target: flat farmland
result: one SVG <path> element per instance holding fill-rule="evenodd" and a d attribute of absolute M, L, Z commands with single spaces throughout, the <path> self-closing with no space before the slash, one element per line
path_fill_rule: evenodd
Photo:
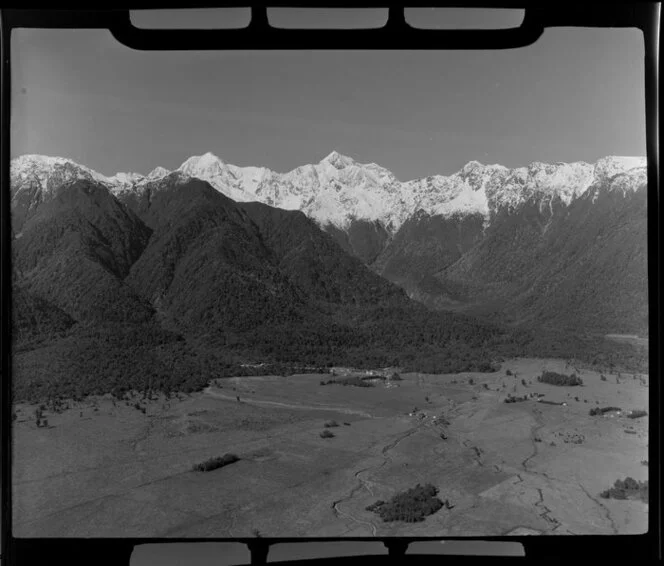
<path fill-rule="evenodd" d="M 320 383 L 330 375 L 265 376 L 219 379 L 203 391 L 187 396 L 119 401 L 106 396 L 87 400 L 57 413 L 44 412 L 48 426 L 36 427 L 33 405 L 17 405 L 13 433 L 14 532 L 20 537 L 250 537 L 259 534 L 270 537 L 411 536 L 489 536 L 530 532 L 544 534 L 590 534 L 641 533 L 647 530 L 647 504 L 639 501 L 601 499 L 599 493 L 625 477 L 647 480 L 648 417 L 628 419 L 627 411 L 648 408 L 648 376 L 605 374 L 577 370 L 585 385 L 563 388 L 536 382 L 543 370 L 572 373 L 561 360 L 522 359 L 506 361 L 499 372 L 446 375 L 403 374 L 400 382 L 376 382 L 373 388 Z M 419 484 L 432 483 L 450 504 L 419 523 L 385 522 L 365 507 Z M 228 453 L 236 454 L 240 461 L 209 472 L 191 471 L 194 464 Z M 547 404 L 534 400 L 505 404 L 507 394 L 520 396 L 538 392 L 544 400 L 566 405 Z M 623 411 L 590 417 L 591 407 L 618 406 Z M 324 429 L 335 436 L 321 438 Z"/>

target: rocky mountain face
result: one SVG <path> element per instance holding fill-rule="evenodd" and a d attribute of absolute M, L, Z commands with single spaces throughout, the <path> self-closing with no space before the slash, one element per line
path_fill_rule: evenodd
<path fill-rule="evenodd" d="M 380 275 L 404 288 L 410 296 L 435 309 L 456 309 L 531 324 L 578 326 L 604 331 L 644 333 L 647 329 L 646 304 L 646 194 L 645 159 L 637 157 L 606 157 L 594 163 L 537 163 L 514 169 L 472 161 L 452 176 L 439 175 L 403 182 L 377 163 L 362 164 L 334 151 L 318 163 L 302 166 L 283 174 L 260 167 L 236 167 L 209 153 L 189 158 L 174 173 L 159 167 L 146 176 L 123 172 L 108 178 L 67 159 L 26 155 L 12 161 L 12 229 L 18 236 L 39 206 L 53 198 L 62 184 L 77 179 L 92 181 L 105 188 L 151 227 L 150 203 L 164 183 L 193 178 L 203 181 L 236 203 L 262 203 L 278 209 L 301 212 L 334 238 L 338 245 Z M 621 269 L 616 262 L 620 259 L 629 267 Z"/>

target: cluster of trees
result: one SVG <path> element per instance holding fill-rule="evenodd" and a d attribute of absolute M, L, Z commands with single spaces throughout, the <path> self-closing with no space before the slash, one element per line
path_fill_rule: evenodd
<path fill-rule="evenodd" d="M 526 395 L 522 396 L 514 396 L 510 394 L 508 394 L 504 401 L 506 403 L 513 403 L 526 401 L 530 398 Z"/>
<path fill-rule="evenodd" d="M 23 349 L 28 349 L 41 342 L 55 339 L 63 335 L 76 322 L 63 311 L 45 300 L 18 286 L 14 285 L 12 289 L 12 340 L 15 346 L 19 345 Z"/>
<path fill-rule="evenodd" d="M 198 471 L 205 472 L 214 470 L 225 466 L 241 460 L 236 454 L 228 453 L 220 457 L 214 457 L 193 466 L 192 471 Z"/>
<path fill-rule="evenodd" d="M 537 378 L 538 382 L 559 386 L 579 386 L 583 385 L 582 379 L 575 374 L 568 375 L 550 371 L 543 371 L 543 373 Z"/>
<path fill-rule="evenodd" d="M 215 343 L 207 343 L 197 338 L 166 330 L 155 324 L 77 324 L 59 339 L 36 345 L 27 350 L 15 350 L 13 362 L 13 396 L 15 401 L 45 402 L 59 406 L 67 399 L 81 400 L 88 395 L 102 395 L 110 392 L 118 399 L 124 398 L 130 391 L 171 394 L 176 392 L 191 393 L 202 390 L 212 379 L 235 376 L 262 375 L 290 375 L 303 369 L 301 365 L 274 363 L 253 367 L 243 364 L 247 358 L 254 359 L 252 352 L 215 347 Z M 309 371 L 324 371 L 324 368 L 309 368 Z"/>
<path fill-rule="evenodd" d="M 35 411 L 35 423 L 38 428 L 44 427 L 48 427 L 48 419 L 43 417 L 43 412 L 45 407 L 42 403 Z"/>
<path fill-rule="evenodd" d="M 635 419 L 647 416 L 648 413 L 644 410 L 632 410 L 630 414 L 626 415 L 631 419 Z"/>
<path fill-rule="evenodd" d="M 526 339 L 522 345 L 524 356 L 550 357 L 571 359 L 575 363 L 589 367 L 597 371 L 613 373 L 617 372 L 648 373 L 649 361 L 648 356 L 649 350 L 648 346 L 642 344 L 612 341 L 600 336 L 569 332 L 539 331 L 531 333 L 530 339 Z"/>
<path fill-rule="evenodd" d="M 190 328 L 175 321 L 166 330 L 154 320 L 134 322 L 81 322 L 73 324 L 46 303 L 30 299 L 30 317 L 21 319 L 21 334 L 26 340 L 16 342 L 14 348 L 14 394 L 16 400 L 37 401 L 47 399 L 81 398 L 87 395 L 110 393 L 120 397 L 130 390 L 192 393 L 205 387 L 211 379 L 235 376 L 269 374 L 286 375 L 313 368 L 322 373 L 328 368 L 337 365 L 367 369 L 379 367 L 399 367 L 408 372 L 449 373 L 468 371 L 498 371 L 500 361 L 508 355 L 528 355 L 534 345 L 543 344 L 541 337 L 521 330 L 510 331 L 464 316 L 447 313 L 434 313 L 416 305 L 403 305 L 393 298 L 380 305 L 342 306 L 321 315 L 299 309 L 292 317 L 280 308 L 258 325 L 208 329 L 202 334 L 202 327 Z M 49 339 L 36 340 L 32 321 L 43 321 Z M 573 375 L 553 379 L 557 384 L 574 385 Z M 611 343 L 614 350 L 634 349 L 633 345 Z M 233 308 L 252 308 L 252 301 L 242 300 Z M 265 365 L 252 367 L 245 364 L 246 360 L 261 360 Z M 369 382 L 357 379 L 347 385 L 371 386 Z"/>
<path fill-rule="evenodd" d="M 83 325 L 79 325 L 64 338 L 27 352 L 18 353 L 14 359 L 14 373 L 13 392 L 15 401 L 67 398 L 80 399 L 88 395 L 112 393 L 119 398 L 130 390 L 175 391 L 191 391 L 207 382 L 210 361 L 197 357 L 175 333 L 165 331 L 156 325 L 134 324 Z"/>
<path fill-rule="evenodd" d="M 618 407 L 606 407 L 602 408 L 594 408 L 589 411 L 590 416 L 593 416 L 602 415 L 608 412 L 615 411 L 620 411 L 622 410 Z"/>
<path fill-rule="evenodd" d="M 364 379 L 358 376 L 350 376 L 346 377 L 328 380 L 321 380 L 319 385 L 338 384 L 346 386 L 367 387 L 374 387 L 373 383 L 367 379 Z"/>
<path fill-rule="evenodd" d="M 325 366 L 341 365 L 367 369 L 390 366 L 402 367 L 406 371 L 418 371 L 426 373 L 448 373 L 464 371 L 495 371 L 499 367 L 496 362 L 496 345 L 500 343 L 500 331 L 495 327 L 481 324 L 465 317 L 435 313 L 414 306 L 408 308 L 382 305 L 378 307 L 338 309 L 334 315 L 308 317 L 296 323 L 291 322 L 277 325 L 264 324 L 244 333 L 235 343 L 250 344 L 262 356 L 280 363 Z"/>
<path fill-rule="evenodd" d="M 439 490 L 431 484 L 426 484 L 423 486 L 417 483 L 417 486 L 394 496 L 387 502 L 380 500 L 369 506 L 365 509 L 379 515 L 384 522 L 400 521 L 409 522 L 421 522 L 428 516 L 440 510 L 444 505 L 448 508 L 452 507 L 449 501 L 442 502 L 437 496 Z"/>
<path fill-rule="evenodd" d="M 616 480 L 614 486 L 600 493 L 600 497 L 607 499 L 609 498 L 622 500 L 629 499 L 639 499 L 644 502 L 648 503 L 648 497 L 649 493 L 648 489 L 648 481 L 641 482 L 629 477 L 624 480 Z"/>

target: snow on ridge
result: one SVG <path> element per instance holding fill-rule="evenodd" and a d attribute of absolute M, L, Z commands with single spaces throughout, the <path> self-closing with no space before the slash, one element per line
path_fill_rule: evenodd
<path fill-rule="evenodd" d="M 60 185 L 79 180 L 94 181 L 109 187 L 113 184 L 112 180 L 89 168 L 81 165 L 68 158 L 48 156 L 33 154 L 27 154 L 10 160 L 10 190 L 13 195 L 17 195 L 24 190 L 30 190 L 39 189 L 40 199 L 49 198 Z"/>
<path fill-rule="evenodd" d="M 154 169 L 147 175 L 146 179 L 158 179 L 166 176 L 172 172 L 163 167 L 159 166 L 158 166 Z"/>
<path fill-rule="evenodd" d="M 142 175 L 137 173 L 131 173 L 119 172 L 111 177 L 107 177 L 106 180 L 116 187 L 117 185 L 124 186 L 128 186 L 130 187 L 140 182 L 146 178 Z"/>
<path fill-rule="evenodd" d="M 187 159 L 177 170 L 190 176 L 195 177 L 208 182 L 216 189 L 237 202 L 245 202 L 254 200 L 253 196 L 242 187 L 236 174 L 236 168 L 227 164 L 211 152 L 198 156 L 193 156 Z"/>
<path fill-rule="evenodd" d="M 638 190 L 647 186 L 647 171 L 645 166 L 637 166 L 618 174 L 614 175 L 609 182 L 609 191 L 620 190 L 625 194 L 630 191 L 635 192 Z"/>
<path fill-rule="evenodd" d="M 498 164 L 485 165 L 477 161 L 470 161 L 452 175 L 436 175 L 402 182 L 390 171 L 375 163 L 360 163 L 334 150 L 317 163 L 303 165 L 282 174 L 263 167 L 241 167 L 227 163 L 211 152 L 189 157 L 173 172 L 159 166 L 146 176 L 135 173 L 118 173 L 112 177 L 105 177 L 66 158 L 26 155 L 11 161 L 12 179 L 36 178 L 45 191 L 54 170 L 61 171 L 61 175 L 94 179 L 109 187 L 115 193 L 138 189 L 148 182 L 161 179 L 174 172 L 209 182 L 218 191 L 238 202 L 257 201 L 288 210 L 300 210 L 323 226 L 331 224 L 345 230 L 355 218 L 379 222 L 394 232 L 410 217 L 419 211 L 432 215 L 482 214 L 487 221 L 494 212 L 502 208 L 514 209 L 531 198 L 558 198 L 568 205 L 594 185 L 613 179 L 611 186 L 635 190 L 640 186 L 646 160 L 642 157 L 607 156 L 592 164 L 580 161 L 551 163 L 533 162 L 526 166 L 511 169 Z"/>
<path fill-rule="evenodd" d="M 637 168 L 644 168 L 648 165 L 645 157 L 635 156 L 608 156 L 598 160 L 595 165 L 595 174 L 599 181 L 604 180 L 609 180 L 615 175 Z"/>
<path fill-rule="evenodd" d="M 454 197 L 431 208 L 428 214 L 448 216 L 459 214 L 479 214 L 488 217 L 490 211 L 488 199 L 484 188 L 474 189 L 466 183 Z"/>

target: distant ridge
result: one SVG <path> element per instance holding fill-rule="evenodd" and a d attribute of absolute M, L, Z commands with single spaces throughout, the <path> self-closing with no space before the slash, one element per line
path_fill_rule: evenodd
<path fill-rule="evenodd" d="M 300 166 L 284 174 L 262 167 L 237 167 L 210 153 L 190 157 L 172 172 L 158 166 L 147 177 L 137 173 L 119 173 L 109 178 L 65 158 L 34 155 L 21 156 L 11 162 L 12 232 L 21 238 L 24 224 L 64 186 L 81 179 L 102 186 L 139 217 L 163 187 L 190 187 L 190 179 L 204 182 L 223 197 L 240 204 L 254 202 L 289 211 L 300 211 L 333 237 L 337 244 L 378 274 L 405 289 L 409 296 L 432 308 L 458 310 L 517 324 L 537 324 L 584 328 L 601 332 L 647 332 L 646 196 L 646 158 L 607 156 L 592 164 L 584 162 L 546 164 L 539 162 L 513 169 L 471 161 L 452 176 L 439 175 L 403 182 L 388 170 L 374 163 L 363 164 L 334 150 L 317 163 Z M 615 262 L 620 258 L 626 268 L 616 269 Z M 152 218 L 143 217 L 149 227 Z"/>
<path fill-rule="evenodd" d="M 237 202 L 256 201 L 287 210 L 301 210 L 323 227 L 328 226 L 347 231 L 354 221 L 378 222 L 391 235 L 416 213 L 447 216 L 480 214 L 489 224 L 499 209 L 515 208 L 534 195 L 556 197 L 567 204 L 579 197 L 590 187 L 619 174 L 645 168 L 646 158 L 609 156 L 591 164 L 584 162 L 550 164 L 534 162 L 527 166 L 511 169 L 498 165 L 485 165 L 472 160 L 455 174 L 448 176 L 438 175 L 402 182 L 390 171 L 374 163 L 363 164 L 333 150 L 318 163 L 304 165 L 285 173 L 279 173 L 264 167 L 239 167 L 225 162 L 211 152 L 188 158 L 176 171 L 207 181 L 216 189 Z M 25 155 L 11 160 L 12 186 L 20 187 L 28 179 L 39 181 L 45 190 L 54 183 L 46 179 L 74 177 L 93 179 L 105 185 L 115 193 L 139 189 L 142 184 L 169 175 L 169 170 L 159 167 L 146 176 L 135 173 L 118 173 L 110 178 L 65 158 Z M 628 191 L 633 186 L 628 183 L 621 188 Z"/>

